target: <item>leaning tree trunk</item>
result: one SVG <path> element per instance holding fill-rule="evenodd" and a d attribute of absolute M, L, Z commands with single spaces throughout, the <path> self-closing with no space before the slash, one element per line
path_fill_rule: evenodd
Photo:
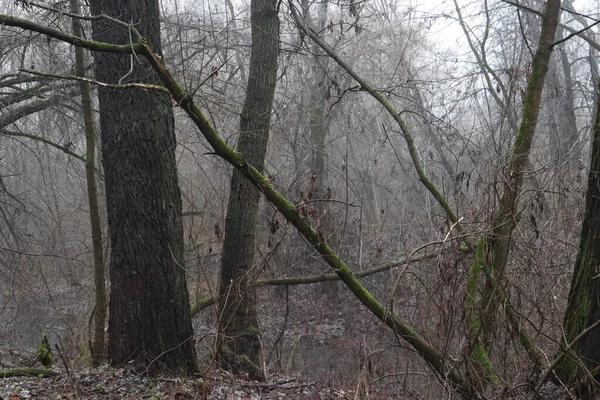
<path fill-rule="evenodd" d="M 254 379 L 265 379 L 261 366 L 261 350 L 256 309 L 256 297 L 254 283 L 254 275 L 255 231 L 260 192 L 235 169 L 232 176 L 225 228 L 219 295 L 219 342 L 218 357 L 222 366 L 231 370 L 247 372 Z M 238 141 L 237 150 L 244 155 L 245 160 L 260 170 L 263 169 L 268 137 L 276 81 L 279 29 L 276 0 L 251 0 L 252 47 L 248 83 L 245 101 L 240 119 L 240 135 Z"/>
<path fill-rule="evenodd" d="M 492 231 L 479 241 L 475 258 L 470 272 L 468 284 L 470 298 L 466 308 L 470 312 L 471 354 L 473 360 L 470 365 L 470 373 L 477 378 L 483 377 L 492 382 L 498 382 L 496 371 L 491 368 L 490 358 L 499 310 L 504 309 L 507 324 L 513 335 L 518 338 L 532 363 L 536 374 L 542 370 L 542 360 L 529 335 L 522 329 L 518 314 L 513 310 L 504 290 L 505 276 L 513 234 L 517 224 L 519 204 L 523 183 L 529 162 L 529 156 L 535 136 L 544 83 L 554 45 L 554 39 L 560 16 L 560 0 L 547 0 L 542 18 L 541 32 L 537 49 L 533 58 L 523 105 L 523 114 L 506 167 L 503 191 L 496 214 L 492 222 Z M 476 284 L 482 274 L 484 278 L 484 283 L 479 304 L 475 306 L 477 295 Z"/>
<path fill-rule="evenodd" d="M 176 167 L 174 124 L 171 101 L 166 94 L 155 90 L 99 88 L 99 99 L 102 153 L 105 179 L 108 225 L 111 249 L 108 360 L 117 366 L 134 360 L 136 367 L 146 368 L 151 373 L 189 373 L 197 370 L 185 273 L 183 265 L 183 233 L 181 217 L 181 199 Z M 127 22 L 132 22 L 158 53 L 160 53 L 159 9 L 158 0 L 93 0 L 90 7 L 94 15 L 106 14 Z M 94 53 L 96 78 L 104 83 L 133 82 L 158 83 L 158 79 L 145 62 L 140 65 L 135 57 L 106 53 Z M 130 43 L 130 36 L 126 28 L 100 19 L 93 24 L 94 40 L 123 44 Z"/>
<path fill-rule="evenodd" d="M 564 328 L 566 343 L 571 345 L 568 350 L 564 350 L 556 370 L 558 376 L 564 383 L 573 384 L 581 377 L 590 377 L 598 383 L 600 379 L 600 326 L 595 326 L 582 337 L 578 338 L 587 328 L 600 321 L 600 282 L 598 278 L 600 271 L 600 106 L 596 106 L 595 123 L 594 121 L 591 163 L 588 178 L 588 187 L 586 195 L 586 205 L 579 248 L 573 274 L 567 308 L 564 321 Z M 594 398 L 594 393 L 587 392 L 588 398 Z M 584 369 L 594 371 L 591 376 Z M 600 104 L 600 95 L 598 95 L 596 104 Z"/>

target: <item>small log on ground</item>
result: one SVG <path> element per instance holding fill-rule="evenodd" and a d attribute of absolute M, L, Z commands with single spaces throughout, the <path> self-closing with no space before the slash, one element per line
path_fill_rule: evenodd
<path fill-rule="evenodd" d="M 0 370 L 0 378 L 3 378 L 19 376 L 29 376 L 46 377 L 50 377 L 60 375 L 59 373 L 55 371 L 50 369 L 40 368 L 17 368 L 11 369 Z"/>

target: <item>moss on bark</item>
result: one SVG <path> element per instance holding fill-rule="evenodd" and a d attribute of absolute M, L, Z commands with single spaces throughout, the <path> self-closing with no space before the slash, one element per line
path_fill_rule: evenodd
<path fill-rule="evenodd" d="M 600 92 L 597 98 L 597 106 L 593 128 L 593 139 L 584 218 L 582 226 L 579 249 L 572 277 L 567 309 L 564 317 L 565 346 L 570 346 L 569 350 L 562 350 L 562 357 L 555 370 L 559 379 L 567 384 L 575 384 L 582 376 L 589 377 L 585 369 L 596 371 L 592 376 L 597 382 L 599 377 L 598 370 L 600 363 L 600 330 L 597 326 L 576 342 L 572 343 L 582 332 L 600 319 L 600 281 L 598 277 L 600 267 L 600 105 Z"/>

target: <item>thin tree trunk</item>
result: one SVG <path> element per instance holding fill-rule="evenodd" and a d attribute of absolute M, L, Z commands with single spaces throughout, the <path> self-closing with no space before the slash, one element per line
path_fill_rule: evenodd
<path fill-rule="evenodd" d="M 91 229 L 94 269 L 95 298 L 94 317 L 94 335 L 92 340 L 91 351 L 93 365 L 100 365 L 104 360 L 106 355 L 105 336 L 105 330 L 107 311 L 105 272 L 102 248 L 102 236 L 95 170 L 95 164 L 96 138 L 93 118 L 91 93 L 87 82 L 79 81 L 79 88 L 81 93 L 86 144 L 86 152 L 85 165 Z M 85 77 L 84 50 L 80 47 L 75 47 L 76 69 L 77 76 Z M 82 38 L 82 28 L 78 19 L 72 18 L 72 24 L 73 34 Z M 70 0 L 70 7 L 71 13 L 78 15 L 80 14 L 79 0 Z"/>
<path fill-rule="evenodd" d="M 503 191 L 499 203 L 499 207 L 493 222 L 492 234 L 481 240 L 484 247 L 484 258 L 483 273 L 485 277 L 485 286 L 483 290 L 480 315 L 481 333 L 471 339 L 476 349 L 484 348 L 488 356 L 499 306 L 507 303 L 502 287 L 502 283 L 508 259 L 513 232 L 517 223 L 518 206 L 525 173 L 529 162 L 529 156 L 536 130 L 545 77 L 548 70 L 550 57 L 554 46 L 554 38 L 560 15 L 560 0 L 547 0 L 542 18 L 541 33 L 537 49 L 532 61 L 532 66 L 524 101 L 522 118 L 506 168 Z M 536 368 L 540 370 L 539 358 L 529 337 L 519 329 L 516 333 Z M 519 327 L 509 303 L 505 311 L 512 327 Z M 471 284 L 476 275 L 470 277 Z"/>
<path fill-rule="evenodd" d="M 331 190 L 327 188 L 327 163 L 326 142 L 329 130 L 327 95 L 329 83 L 327 73 L 329 58 L 323 49 L 317 44 L 313 42 L 311 47 L 313 55 L 312 66 L 312 83 L 310 88 L 309 123 L 310 129 L 311 165 L 309 190 L 306 197 L 310 200 L 315 201 L 314 208 L 309 211 L 309 215 L 313 217 L 317 230 L 331 243 L 335 243 L 334 232 L 335 228 L 333 217 L 329 211 L 327 201 L 331 194 Z M 314 26 L 317 32 L 324 32 L 327 23 L 329 0 L 325 0 L 316 4 L 317 10 L 315 22 L 311 18 L 308 2 L 304 1 L 303 6 L 305 10 L 305 20 L 310 26 Z M 336 298 L 340 287 L 335 281 L 322 285 L 323 290 L 329 298 Z"/>
<path fill-rule="evenodd" d="M 484 273 L 489 276 L 493 276 L 494 284 L 488 281 L 490 285 L 495 286 L 503 276 L 506 267 L 512 234 L 517 222 L 518 201 L 526 168 L 529 163 L 529 155 L 536 130 L 545 77 L 548 70 L 549 62 L 553 47 L 554 38 L 560 14 L 560 0 L 549 0 L 546 4 L 546 9 L 543 16 L 542 27 L 539 44 L 536 53 L 533 58 L 531 73 L 528 80 L 528 85 L 523 107 L 524 108 L 520 126 L 515 139 L 512 152 L 508 161 L 503 193 L 500 199 L 498 212 L 493 222 L 493 231 L 488 243 L 488 253 Z"/>
<path fill-rule="evenodd" d="M 571 66 L 566 52 L 563 48 L 558 54 L 558 60 L 551 64 L 547 80 L 549 89 L 547 95 L 551 109 L 549 114 L 551 134 L 550 141 L 553 160 L 560 161 L 556 164 L 556 168 L 561 171 L 566 170 L 568 174 L 572 176 L 572 169 L 577 167 L 580 152 L 577 148 L 578 138 L 577 121 L 574 106 L 574 94 L 573 81 L 571 75 Z M 564 29 L 560 25 L 557 29 L 556 37 L 558 41 L 564 37 L 563 33 Z M 560 82 L 558 70 L 562 68 L 563 82 Z M 564 168 L 567 163 L 570 167 Z"/>
<path fill-rule="evenodd" d="M 312 50 L 314 54 L 313 59 L 313 80 L 311 88 L 310 103 L 310 126 L 312 151 L 311 158 L 311 163 L 313 178 L 313 182 L 309 196 L 313 200 L 323 199 L 325 195 L 326 170 L 325 165 L 325 145 L 328 128 L 326 120 L 326 106 L 327 79 L 326 70 L 329 58 L 319 46 L 313 43 Z M 317 32 L 323 32 L 326 23 L 328 12 L 328 0 L 318 3 L 318 9 L 316 25 Z M 327 210 L 323 202 L 317 202 L 317 218 L 322 218 Z M 306 18 L 310 20 L 310 15 L 308 10 L 306 10 Z M 331 227 L 323 226 L 324 231 Z"/>
<path fill-rule="evenodd" d="M 254 264 L 256 224 L 260 193 L 238 170 L 233 170 L 225 227 L 219 294 L 219 303 L 218 354 L 221 365 L 231 370 L 247 372 L 253 378 L 263 380 L 262 359 L 256 305 L 255 273 Z M 252 47 L 248 83 L 245 102 L 240 118 L 240 135 L 238 141 L 237 150 L 245 156 L 246 161 L 262 171 L 266 152 L 276 80 L 279 38 L 279 23 L 276 0 L 251 0 Z"/>

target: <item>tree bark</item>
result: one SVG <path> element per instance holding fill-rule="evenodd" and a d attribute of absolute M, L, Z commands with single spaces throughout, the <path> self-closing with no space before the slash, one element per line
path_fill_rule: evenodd
<path fill-rule="evenodd" d="M 588 187 L 586 195 L 586 203 L 578 254 L 575 264 L 564 322 L 564 328 L 566 343 L 570 344 L 580 333 L 600 319 L 600 283 L 598 279 L 600 272 L 600 107 L 597 106 L 593 128 L 593 137 L 591 163 L 588 178 Z M 566 384 L 574 384 L 580 378 L 588 376 L 582 366 L 593 371 L 592 377 L 597 385 L 600 379 L 600 327 L 595 327 L 580 340 L 572 345 L 570 351 L 566 351 L 556 369 L 557 376 Z M 592 393 L 587 393 L 588 398 L 594 398 Z M 597 104 L 600 104 L 600 95 L 597 95 Z M 579 359 L 573 358 L 575 354 Z"/>
<path fill-rule="evenodd" d="M 312 70 L 313 78 L 310 99 L 310 121 L 311 143 L 312 147 L 311 152 L 311 163 L 313 179 L 313 183 L 310 192 L 308 195 L 311 200 L 319 200 L 325 198 L 326 170 L 325 162 L 326 158 L 325 148 L 328 129 L 328 124 L 326 120 L 326 110 L 327 106 L 326 95 L 328 83 L 327 71 L 326 71 L 329 59 L 321 48 L 312 42 L 313 62 Z M 306 18 L 309 24 L 315 26 L 317 32 L 323 32 L 327 22 L 329 0 L 326 0 L 319 3 L 316 21 L 316 25 L 312 23 L 310 14 L 308 9 L 306 9 Z M 318 201 L 317 204 L 317 218 L 323 218 L 326 208 L 323 203 Z M 324 230 L 332 228 L 329 226 L 323 226 Z M 327 225 L 324 220 L 322 225 Z"/>
<path fill-rule="evenodd" d="M 219 344 L 218 355 L 221 366 L 237 372 L 242 371 L 248 373 L 252 378 L 264 380 L 259 332 L 256 305 L 256 297 L 254 260 L 256 224 L 260 193 L 238 170 L 233 170 L 225 227 L 219 294 L 219 315 L 218 340 Z M 245 101 L 240 118 L 240 134 L 237 146 L 237 150 L 244 155 L 246 161 L 262 172 L 266 152 L 276 80 L 279 38 L 279 23 L 276 0 L 251 0 L 252 47 L 248 83 Z"/>
<path fill-rule="evenodd" d="M 99 88 L 102 156 L 105 173 L 107 212 L 111 251 L 110 266 L 111 289 L 110 293 L 108 359 L 113 366 L 135 361 L 134 366 L 153 374 L 164 373 L 172 374 L 191 373 L 197 370 L 185 272 L 183 265 L 183 233 L 181 217 L 182 206 L 176 167 L 174 124 L 171 100 L 166 93 L 138 88 L 116 90 L 108 88 Z M 92 0 L 90 4 L 93 15 L 105 14 L 133 24 L 153 47 L 155 53 L 161 54 L 158 0 Z M 137 82 L 158 83 L 157 77 L 145 60 L 138 64 L 137 57 L 98 52 L 94 54 L 97 80 L 113 83 Z M 94 40 L 125 44 L 131 43 L 130 33 L 124 27 L 102 20 L 93 23 Z"/>
<path fill-rule="evenodd" d="M 327 73 L 329 58 L 321 47 L 312 41 L 311 45 L 312 57 L 312 83 L 310 89 L 309 119 L 311 155 L 310 160 L 311 164 L 309 189 L 307 195 L 308 200 L 315 201 L 314 208 L 309 209 L 309 216 L 313 217 L 318 231 L 331 243 L 335 243 L 335 226 L 332 214 L 329 211 L 329 205 L 327 201 L 331 196 L 331 190 L 327 186 L 327 177 L 328 173 L 326 145 L 330 122 L 328 114 L 328 87 L 330 83 Z M 311 17 L 309 2 L 302 1 L 305 13 L 305 21 L 310 26 L 314 26 L 317 32 L 321 33 L 326 31 L 327 21 L 329 13 L 329 0 L 325 0 L 315 4 L 317 10 L 315 18 Z M 338 296 L 339 286 L 336 282 L 328 282 L 321 287 L 330 299 L 334 299 Z"/>
<path fill-rule="evenodd" d="M 92 363 L 97 366 L 104 361 L 106 354 L 105 328 L 107 315 L 106 287 L 102 240 L 102 235 L 97 191 L 95 165 L 96 139 L 93 116 L 91 92 L 87 82 L 79 81 L 84 120 L 84 125 L 86 144 L 85 169 L 91 228 L 94 269 L 95 297 L 94 318 L 94 334 L 91 346 Z M 77 76 L 85 77 L 85 70 L 84 49 L 80 47 L 75 47 L 76 71 Z M 82 36 L 82 28 L 78 19 L 72 18 L 73 35 Z M 70 0 L 70 12 L 78 16 L 80 12 L 79 0 Z"/>
<path fill-rule="evenodd" d="M 507 163 L 502 196 L 499 201 L 499 207 L 493 222 L 491 235 L 485 239 L 486 243 L 485 265 L 483 271 L 485 278 L 485 287 L 483 296 L 486 309 L 482 311 L 483 334 L 489 336 L 493 331 L 498 308 L 500 304 L 498 292 L 507 265 L 512 235 L 517 224 L 519 199 L 527 166 L 529 165 L 529 156 L 536 130 L 545 78 L 549 67 L 549 61 L 554 45 L 554 38 L 560 15 L 560 0 L 549 0 L 546 4 L 542 19 L 541 32 L 538 47 L 532 61 L 531 73 L 528 78 L 528 84 L 523 106 L 523 116 Z"/>

